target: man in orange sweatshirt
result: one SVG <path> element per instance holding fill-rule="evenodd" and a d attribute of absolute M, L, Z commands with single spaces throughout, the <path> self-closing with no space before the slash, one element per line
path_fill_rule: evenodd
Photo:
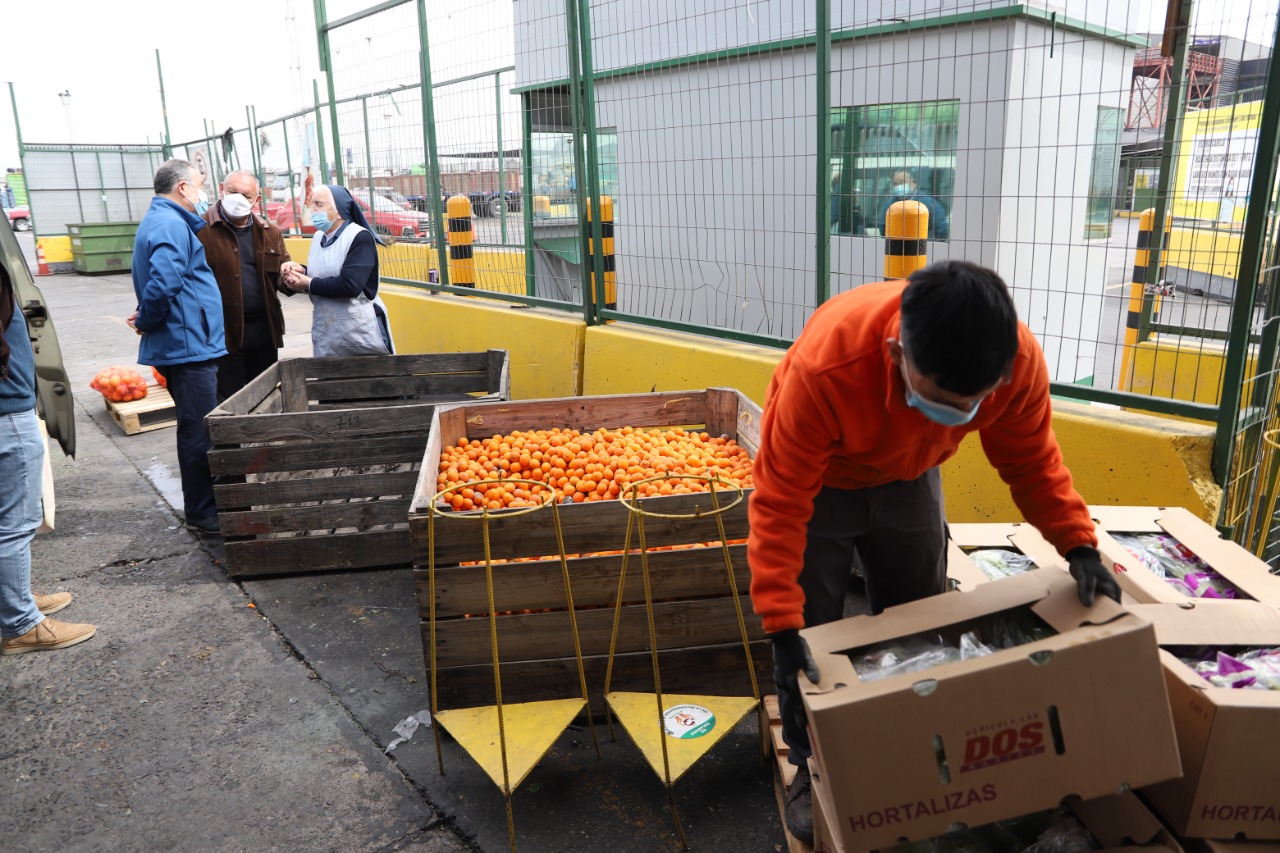
<path fill-rule="evenodd" d="M 872 613 L 944 591 L 947 535 L 939 468 L 974 431 L 1024 516 L 1067 558 L 1083 604 L 1092 606 L 1095 590 L 1119 600 L 1118 586 L 1099 558 L 1093 522 L 1082 497 L 1075 491 L 1051 425 L 1049 381 L 1043 354 L 1031 331 L 1019 321 L 1007 288 L 995 272 L 963 261 L 946 261 L 918 270 L 909 279 L 862 286 L 832 299 L 816 311 L 776 369 L 767 394 L 749 512 L 751 530 L 748 548 L 753 605 L 772 641 L 784 739 L 799 770 L 787 797 L 787 826 L 798 839 L 813 843 L 812 805 L 807 760 L 811 751 L 797 677 L 801 669 L 816 683 L 817 669 L 799 629 L 841 619 L 853 566 L 861 568 Z"/>

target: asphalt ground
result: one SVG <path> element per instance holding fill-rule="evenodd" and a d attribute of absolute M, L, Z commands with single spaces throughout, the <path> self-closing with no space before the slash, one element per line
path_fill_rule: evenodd
<path fill-rule="evenodd" d="M 98 636 L 70 649 L 0 659 L 0 851 L 500 851 L 509 849 L 503 799 L 498 788 L 456 744 L 446 739 L 442 776 L 429 728 L 385 755 L 396 723 L 430 706 L 410 569 L 298 575 L 240 582 L 226 576 L 220 540 L 190 534 L 181 525 L 181 500 L 172 427 L 125 436 L 88 383 L 97 370 L 114 363 L 135 364 L 137 339 L 124 323 L 135 302 L 129 277 L 58 275 L 38 278 L 56 326 L 76 401 L 77 458 L 52 451 L 57 497 L 57 528 L 33 543 L 33 588 L 43 592 L 70 590 L 76 601 L 56 618 L 97 623 Z M 665 790 L 623 731 L 612 742 L 605 726 L 598 727 L 604 759 L 597 760 L 585 727 L 565 730 L 512 798 L 520 851 L 666 851 L 678 848 Z M 673 787 L 691 850 L 778 851 L 786 849 L 772 790 L 772 770 L 762 762 L 755 720 L 749 716 Z M 310 304 L 299 296 L 286 301 L 286 356 L 309 356 Z M 34 269 L 31 235 L 19 235 Z"/>

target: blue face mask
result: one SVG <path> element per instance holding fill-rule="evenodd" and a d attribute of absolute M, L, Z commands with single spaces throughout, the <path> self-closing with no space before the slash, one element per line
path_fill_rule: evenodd
<path fill-rule="evenodd" d="M 893 194 L 901 196 L 904 196 L 912 194 L 913 190 L 910 184 L 895 184 L 892 189 Z"/>
<path fill-rule="evenodd" d="M 327 214 L 320 212 L 313 212 L 311 215 L 311 223 L 317 231 L 325 232 L 332 226 Z"/>
<path fill-rule="evenodd" d="M 193 202 L 196 216 L 203 216 L 207 211 L 209 206 L 207 193 L 203 189 L 198 191 L 197 200 Z M 191 201 L 184 193 L 183 195 L 187 201 Z"/>
<path fill-rule="evenodd" d="M 928 400 L 918 395 L 912 386 L 904 363 L 901 371 L 907 391 L 906 402 L 908 406 L 916 409 L 923 415 L 930 420 L 947 427 L 956 427 L 964 425 L 973 420 L 979 409 L 981 400 L 970 410 L 964 410 L 939 402 Z"/>

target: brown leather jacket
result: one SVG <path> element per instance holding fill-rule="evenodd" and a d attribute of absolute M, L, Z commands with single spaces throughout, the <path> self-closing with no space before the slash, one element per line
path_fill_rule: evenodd
<path fill-rule="evenodd" d="M 208 225 L 197 234 L 205 250 L 207 260 L 213 272 L 222 297 L 227 352 L 239 352 L 244 346 L 244 321 L 237 237 L 231 225 L 223 218 L 219 204 L 214 202 L 203 216 Z M 256 261 L 268 321 L 276 348 L 283 347 L 284 321 L 278 293 L 293 294 L 281 283 L 280 265 L 290 259 L 281 233 L 275 224 L 263 218 L 255 211 L 252 215 Z"/>

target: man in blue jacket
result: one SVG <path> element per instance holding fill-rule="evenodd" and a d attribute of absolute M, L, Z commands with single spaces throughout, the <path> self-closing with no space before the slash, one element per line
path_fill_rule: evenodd
<path fill-rule="evenodd" d="M 141 337 L 138 363 L 155 366 L 165 378 L 177 414 L 177 452 L 183 490 L 185 525 L 194 531 L 217 534 L 219 530 L 207 453 L 212 448 L 203 420 L 216 405 L 217 360 L 226 354 L 221 294 L 196 232 L 207 225 L 201 217 L 208 206 L 199 171 L 188 161 L 173 159 L 162 164 L 154 178 L 155 195 L 137 230 L 131 271 L 139 308 L 128 321 Z"/>

